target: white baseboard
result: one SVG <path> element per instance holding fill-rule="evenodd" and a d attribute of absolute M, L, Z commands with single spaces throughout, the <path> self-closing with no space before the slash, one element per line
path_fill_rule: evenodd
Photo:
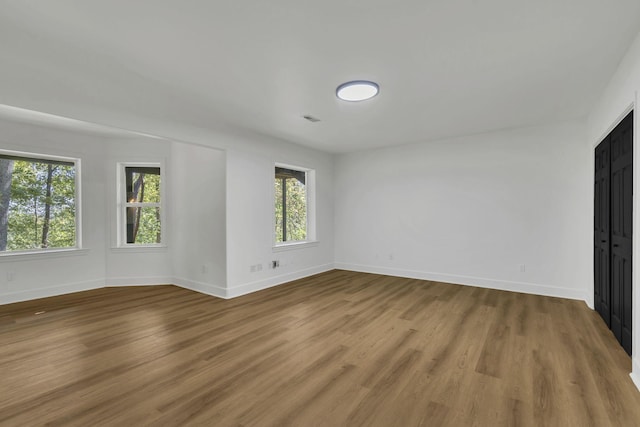
<path fill-rule="evenodd" d="M 630 374 L 630 376 L 633 382 L 640 392 L 640 360 L 638 360 L 634 358 L 632 362 L 632 371 Z"/>
<path fill-rule="evenodd" d="M 226 299 L 227 299 L 227 288 L 218 286 L 206 283 L 189 280 L 187 279 L 174 277 L 172 283 L 177 286 L 204 294 Z"/>
<path fill-rule="evenodd" d="M 105 283 L 103 279 L 89 281 L 72 283 L 61 285 L 43 288 L 6 293 L 0 294 L 0 305 L 8 304 L 25 301 L 62 295 L 72 293 L 102 288 L 104 287 Z"/>
<path fill-rule="evenodd" d="M 184 288 L 225 299 L 233 298 L 334 269 L 338 269 L 419 279 L 502 290 L 581 300 L 589 302 L 586 292 L 574 289 L 555 287 L 537 284 L 518 282 L 409 270 L 345 263 L 329 263 L 318 266 L 228 288 L 221 286 L 174 277 L 139 277 L 135 278 L 119 277 L 73 283 L 64 285 L 17 292 L 0 294 L 0 305 L 30 300 L 107 287 L 173 284 Z M 640 367 L 636 366 L 634 372 L 636 384 L 640 383 Z"/>
<path fill-rule="evenodd" d="M 307 277 L 313 275 L 329 271 L 334 269 L 334 264 L 332 263 L 322 265 L 301 270 L 257 281 L 244 284 L 227 289 L 227 298 L 233 298 L 272 287 L 295 280 Z"/>
<path fill-rule="evenodd" d="M 172 284 L 173 278 L 171 277 L 160 276 L 158 277 L 112 277 L 106 279 L 106 287 L 140 286 L 165 285 Z"/>
<path fill-rule="evenodd" d="M 332 270 L 334 267 L 332 263 L 289 273 L 250 283 L 245 284 L 229 289 L 221 286 L 175 277 L 160 276 L 156 277 L 115 277 L 91 281 L 75 283 L 38 289 L 10 293 L 0 294 L 0 305 L 13 303 L 83 291 L 107 287 L 148 286 L 171 284 L 212 296 L 227 299 L 236 297 L 316 274 Z"/>
<path fill-rule="evenodd" d="M 352 271 L 379 274 L 401 277 L 433 281 L 501 290 L 539 295 L 565 298 L 586 301 L 588 300 L 587 293 L 581 290 L 557 287 L 531 283 L 499 280 L 475 277 L 420 271 L 399 269 L 384 267 L 343 263 L 335 263 L 335 268 Z"/>

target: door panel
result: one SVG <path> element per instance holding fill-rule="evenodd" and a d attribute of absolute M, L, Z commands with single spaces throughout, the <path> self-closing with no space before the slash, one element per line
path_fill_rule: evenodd
<path fill-rule="evenodd" d="M 632 128 L 633 124 L 632 115 L 628 115 L 614 130 L 611 135 L 611 224 L 610 228 L 611 234 L 611 298 L 610 302 L 611 314 L 611 329 L 626 351 L 630 354 L 631 350 L 631 290 L 632 242 L 633 158 L 632 150 L 633 146 Z"/>
<path fill-rule="evenodd" d="M 594 226 L 594 284 L 595 306 L 597 311 L 607 324 L 610 328 L 610 265 L 609 261 L 610 257 L 609 249 L 610 217 L 610 138 L 608 137 L 596 148 L 595 175 Z"/>

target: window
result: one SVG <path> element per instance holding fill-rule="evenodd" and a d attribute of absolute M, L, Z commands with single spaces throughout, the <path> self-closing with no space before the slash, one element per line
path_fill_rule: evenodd
<path fill-rule="evenodd" d="M 162 181 L 161 168 L 159 164 L 120 164 L 119 207 L 119 228 L 120 232 L 119 241 L 119 246 L 127 246 L 132 245 L 141 246 L 160 246 L 163 242 L 163 236 L 162 225 L 163 221 L 162 196 Z"/>
<path fill-rule="evenodd" d="M 275 244 L 279 245 L 296 242 L 303 242 L 313 240 L 314 236 L 313 218 L 312 201 L 312 183 L 314 175 L 312 170 L 280 165 L 276 165 L 274 177 L 275 209 Z"/>
<path fill-rule="evenodd" d="M 80 248 L 79 229 L 78 179 L 80 160 L 75 159 L 19 152 L 0 151 L 0 253 L 45 251 L 53 249 Z"/>

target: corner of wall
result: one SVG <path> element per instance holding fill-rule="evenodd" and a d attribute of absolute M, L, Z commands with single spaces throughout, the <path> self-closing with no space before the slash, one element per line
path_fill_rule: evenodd
<path fill-rule="evenodd" d="M 335 268 L 333 263 L 329 263 L 322 265 L 313 267 L 269 278 L 240 285 L 226 289 L 227 294 L 226 295 L 227 298 L 233 298 L 237 297 L 262 290 L 289 282 L 332 270 Z"/>
<path fill-rule="evenodd" d="M 216 297 L 225 299 L 229 299 L 228 290 L 224 287 L 219 286 L 207 283 L 200 282 L 186 279 L 182 278 L 175 277 L 171 279 L 173 285 L 204 294 Z"/>
<path fill-rule="evenodd" d="M 584 294 L 584 300 L 586 304 L 591 310 L 595 310 L 593 292 L 590 293 L 590 292 L 585 291 Z"/>

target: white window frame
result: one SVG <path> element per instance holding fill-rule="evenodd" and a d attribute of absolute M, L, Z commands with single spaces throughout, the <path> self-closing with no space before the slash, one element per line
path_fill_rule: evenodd
<path fill-rule="evenodd" d="M 31 152 L 7 150 L 0 149 L 0 154 L 26 158 L 48 160 L 73 163 L 75 171 L 75 195 L 75 246 L 60 248 L 41 248 L 17 251 L 4 251 L 0 252 L 0 257 L 9 256 L 34 254 L 55 253 L 82 250 L 82 223 L 81 219 L 82 215 L 81 188 L 81 159 L 72 157 L 61 156 Z"/>
<path fill-rule="evenodd" d="M 316 227 L 316 211 L 315 207 L 316 199 L 315 195 L 316 193 L 316 173 L 314 169 L 290 164 L 275 162 L 271 170 L 272 181 L 271 181 L 272 217 L 271 225 L 272 229 L 272 243 L 274 251 L 290 249 L 303 246 L 314 245 L 317 243 Z M 305 181 L 306 203 L 306 239 L 294 241 L 278 242 L 275 232 L 275 187 L 273 179 L 275 179 L 275 167 L 284 168 L 304 172 L 306 175 Z"/>
<path fill-rule="evenodd" d="M 167 246 L 166 241 L 166 200 L 165 189 L 166 185 L 165 178 L 165 167 L 164 162 L 117 162 L 117 174 L 118 178 L 117 189 L 117 248 L 163 248 Z M 127 243 L 127 236 L 126 209 L 129 207 L 160 207 L 161 243 L 143 244 Z M 131 203 L 126 200 L 126 167 L 147 167 L 160 169 L 160 203 Z"/>

